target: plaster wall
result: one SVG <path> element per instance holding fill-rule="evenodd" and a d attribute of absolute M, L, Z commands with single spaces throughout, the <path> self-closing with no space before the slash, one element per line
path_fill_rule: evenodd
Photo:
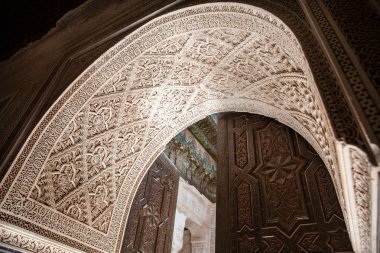
<path fill-rule="evenodd" d="M 182 249 L 183 243 L 184 228 L 190 229 L 191 237 L 192 253 L 210 253 L 215 252 L 215 214 L 216 216 L 215 207 L 215 203 L 210 202 L 206 197 L 200 194 L 195 187 L 190 185 L 180 177 L 178 196 L 176 213 L 173 237 L 172 253 L 177 253 Z"/>

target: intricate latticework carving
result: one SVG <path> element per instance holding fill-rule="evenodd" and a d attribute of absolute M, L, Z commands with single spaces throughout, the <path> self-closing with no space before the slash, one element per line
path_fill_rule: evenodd
<path fill-rule="evenodd" d="M 359 128 L 355 121 L 353 116 L 345 99 L 336 76 L 331 66 L 325 63 L 328 61 L 310 27 L 308 23 L 299 1 L 295 0 L 278 1 L 256 0 L 255 5 L 264 9 L 269 10 L 285 22 L 293 31 L 299 40 L 309 64 L 315 81 L 318 85 L 318 89 L 321 94 L 335 132 L 338 139 L 342 138 L 348 143 L 359 146 L 364 150 L 367 148 L 364 143 L 363 138 L 359 132 Z M 316 15 L 317 20 L 320 17 Z M 318 5 L 311 8 L 319 7 Z M 322 19 L 325 18 L 322 14 Z"/>
<path fill-rule="evenodd" d="M 20 231 L 13 228 L 2 225 L 0 225 L 0 237 L 2 242 L 17 248 L 24 251 L 25 250 L 29 252 L 42 253 L 68 253 L 79 252 L 74 249 L 65 247 L 57 244 L 53 244 L 50 242 L 32 235 L 29 233 Z M 9 249 L 9 251 L 4 252 L 21 252 L 19 251 Z M 0 250 L 3 251 L 3 248 Z"/>
<path fill-rule="evenodd" d="M 248 229 L 253 229 L 252 211 L 251 196 L 252 192 L 251 191 L 250 185 L 244 181 L 242 181 L 237 187 L 236 191 L 237 196 L 236 197 L 238 200 L 237 210 L 238 230 L 243 229 L 244 225 L 248 227 Z"/>
<path fill-rule="evenodd" d="M 353 183 L 356 206 L 357 210 L 356 209 L 359 228 L 359 232 L 361 239 L 361 250 L 364 252 L 370 252 L 371 246 L 370 232 L 371 230 L 370 220 L 371 216 L 370 210 L 370 196 L 369 192 L 370 188 L 370 179 L 369 168 L 370 168 L 367 156 L 361 152 L 354 148 L 349 148 L 349 156 L 351 161 L 352 169 L 352 179 Z"/>
<path fill-rule="evenodd" d="M 84 123 L 83 118 L 84 120 L 84 114 L 85 113 L 82 112 L 78 113 L 74 120 L 71 121 L 68 127 L 67 127 L 63 136 L 55 146 L 55 148 L 52 152 L 53 154 L 61 151 L 68 148 L 68 147 L 72 146 L 77 143 L 81 142 L 83 139 L 83 135 Z"/>
<path fill-rule="evenodd" d="M 135 77 L 133 79 L 131 88 L 133 89 L 152 88 L 150 87 L 160 86 L 168 75 L 170 70 L 173 66 L 173 58 L 163 58 L 151 56 L 152 57 L 143 57 L 137 61 L 135 73 Z"/>
<path fill-rule="evenodd" d="M 380 70 L 379 59 L 380 53 L 378 45 L 379 45 L 380 41 L 378 34 L 372 32 L 373 27 L 380 27 L 380 17 L 374 8 L 370 6 L 370 1 L 366 0 L 355 1 L 350 5 L 350 9 L 345 3 L 345 1 L 329 1 L 323 0 L 324 5 L 329 9 L 332 17 L 344 35 L 347 41 L 364 67 L 367 73 L 378 90 L 380 95 Z"/>
<path fill-rule="evenodd" d="M 324 6 L 320 6 L 319 1 L 313 0 L 309 0 L 308 3 L 311 7 L 313 14 L 316 18 L 320 27 L 334 54 L 338 63 L 342 69 L 349 85 L 350 85 L 355 96 L 372 129 L 376 136 L 378 142 L 380 139 L 380 117 L 378 103 L 377 105 L 378 94 L 371 94 L 372 90 L 367 88 L 363 79 L 363 77 L 359 72 L 352 61 L 353 61 L 347 53 L 338 35 L 334 31 L 328 19 L 323 12 Z M 374 14 L 371 10 L 365 15 L 359 15 L 361 22 L 355 22 L 356 26 L 364 28 L 357 30 L 365 34 L 365 30 L 371 29 L 371 25 L 365 28 L 364 27 L 363 22 L 369 24 L 368 15 Z M 379 38 L 371 38 L 369 43 L 365 43 L 366 50 L 372 51 L 371 58 L 376 59 L 375 55 L 379 55 L 375 40 L 379 42 Z M 372 70 L 369 66 L 375 67 L 379 64 L 368 59 L 367 51 L 359 56 L 367 56 L 366 61 L 373 63 L 366 66 L 368 70 Z M 326 4 L 337 13 L 337 5 L 344 6 L 340 1 L 336 1 L 337 3 Z M 379 81 L 376 78 L 375 72 L 367 72 L 367 75 L 373 78 L 374 84 L 378 85 Z M 362 4 L 356 3 L 356 5 L 361 7 L 356 11 L 359 12 L 363 11 L 363 5 L 365 8 L 367 4 Z M 368 35 L 361 37 L 355 34 L 360 40 L 364 40 L 365 37 L 373 35 L 373 33 L 367 32 Z M 380 23 L 379 18 L 375 18 L 371 23 Z M 355 10 L 355 7 L 350 6 L 350 10 Z M 351 41 L 355 41 L 352 35 L 350 37 Z M 347 15 L 340 15 L 342 18 Z M 343 33 L 348 32 L 343 29 Z M 348 28 L 353 26 L 344 26 Z M 357 51 L 359 49 L 356 45 Z"/>
<path fill-rule="evenodd" d="M 248 160 L 247 134 L 244 130 L 242 133 L 236 133 L 234 134 L 235 140 L 234 138 L 235 154 L 235 160 L 234 158 L 235 163 L 239 168 L 243 169 L 246 164 L 247 164 Z"/>
<path fill-rule="evenodd" d="M 302 187 L 296 175 L 305 167 L 305 161 L 293 153 L 291 149 L 292 143 L 285 128 L 274 123 L 270 123 L 264 130 L 259 131 L 259 140 L 263 165 L 254 172 L 262 175 L 264 187 L 264 191 L 268 197 L 263 201 L 265 202 L 266 218 L 268 223 L 277 222 L 286 229 L 290 231 L 297 222 L 302 219 L 308 219 L 308 213 L 305 205 L 302 200 L 304 199 Z"/>
<path fill-rule="evenodd" d="M 92 103 L 89 103 L 87 124 L 88 124 L 87 132 L 87 136 L 90 137 L 97 135 L 101 133 L 109 130 L 113 128 L 117 125 L 117 121 L 120 107 L 121 97 L 117 96 L 113 97 L 108 98 L 98 99 L 94 99 Z"/>
<path fill-rule="evenodd" d="M 334 135 L 301 48 L 292 32 L 276 17 L 258 8 L 237 4 L 211 4 L 178 11 L 152 21 L 121 41 L 101 57 L 82 74 L 60 98 L 42 120 L 29 139 L 1 185 L 1 219 L 28 229 L 39 230 L 41 234 L 85 250 L 113 252 L 121 247 L 121 234 L 137 185 L 154 157 L 174 135 L 187 126 L 211 113 L 230 110 L 256 112 L 279 118 L 302 134 L 317 150 L 332 174 L 340 194 L 341 188 L 335 160 Z"/>

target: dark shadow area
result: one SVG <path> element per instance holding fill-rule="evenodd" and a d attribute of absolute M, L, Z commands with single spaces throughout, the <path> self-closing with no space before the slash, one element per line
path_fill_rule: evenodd
<path fill-rule="evenodd" d="M 0 46 L 0 61 L 6 60 L 18 51 L 29 44 L 42 38 L 50 30 L 55 27 L 57 21 L 66 13 L 82 4 L 86 0 L 68 0 L 60 1 L 56 0 L 52 1 L 46 0 L 17 0 L 15 1 L 5 1 L 1 4 L 0 11 L 0 29 L 1 33 Z"/>

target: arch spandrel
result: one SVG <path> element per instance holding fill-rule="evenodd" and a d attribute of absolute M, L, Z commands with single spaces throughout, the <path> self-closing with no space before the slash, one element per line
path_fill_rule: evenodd
<path fill-rule="evenodd" d="M 336 162 L 335 140 L 327 115 L 300 46 L 292 32 L 277 18 L 264 10 L 246 5 L 225 3 L 201 5 L 181 10 L 159 17 L 125 38 L 105 53 L 94 63 L 65 91 L 36 128 L 3 181 L 1 191 L 4 198 L 1 204 L 2 220 L 24 228 L 36 230 L 40 227 L 46 228 L 41 234 L 82 250 L 113 252 L 119 249 L 129 208 L 141 178 L 168 141 L 184 128 L 211 113 L 226 111 L 240 111 L 257 113 L 276 118 L 296 130 L 308 140 L 322 157 L 332 175 L 340 200 L 344 207 L 341 184 Z M 17 220 L 28 221 L 28 225 Z"/>

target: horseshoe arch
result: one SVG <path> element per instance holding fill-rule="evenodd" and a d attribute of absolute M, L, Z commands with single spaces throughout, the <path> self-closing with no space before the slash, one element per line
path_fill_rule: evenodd
<path fill-rule="evenodd" d="M 275 118 L 296 130 L 315 148 L 325 163 L 333 179 L 354 247 L 358 253 L 365 243 L 360 242 L 360 237 L 369 233 L 368 226 L 355 233 L 352 228 L 361 222 L 356 216 L 356 201 L 349 198 L 356 193 L 341 183 L 349 175 L 344 173 L 345 168 L 352 168 L 352 163 L 343 162 L 347 148 L 341 148 L 334 134 L 326 111 L 302 49 L 292 31 L 279 19 L 267 11 L 248 5 L 233 3 L 218 3 L 195 6 L 173 12 L 155 19 L 123 39 L 104 54 L 74 81 L 43 118 L 33 132 L 9 170 L 1 185 L 1 220 L 10 225 L 2 225 L 2 229 L 11 233 L 13 225 L 33 232 L 58 243 L 40 240 L 49 246 L 58 248 L 63 251 L 114 252 L 120 250 L 122 237 L 130 206 L 140 181 L 150 165 L 163 149 L 166 143 L 184 128 L 212 113 L 228 111 L 236 111 L 256 113 Z M 360 170 L 369 166 L 366 156 L 354 147 L 349 147 L 362 162 L 356 163 Z"/>

